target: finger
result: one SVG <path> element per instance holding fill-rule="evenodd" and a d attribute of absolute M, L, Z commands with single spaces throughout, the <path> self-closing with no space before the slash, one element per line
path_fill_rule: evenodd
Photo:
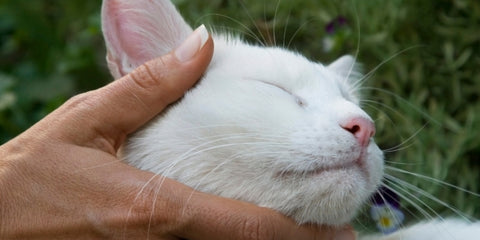
<path fill-rule="evenodd" d="M 204 47 L 200 49 L 202 40 L 193 34 L 192 37 L 199 42 L 192 42 L 190 38 L 185 41 L 185 44 L 193 45 L 194 48 L 199 48 L 199 52 L 185 62 L 179 59 L 186 56 L 179 56 L 179 52 L 184 52 L 181 46 L 170 54 L 142 65 L 131 73 L 103 89 L 102 90 L 111 98 L 106 100 L 111 106 L 107 106 L 105 111 L 110 113 L 112 116 L 105 116 L 102 120 L 110 124 L 116 125 L 121 129 L 128 133 L 132 132 L 163 110 L 168 105 L 180 98 L 201 76 L 206 69 L 209 63 L 213 53 L 213 42 L 211 38 L 205 39 L 205 43 Z M 198 35 L 198 30 L 193 33 Z M 124 119 L 119 119 L 114 117 L 121 117 Z"/>
<path fill-rule="evenodd" d="M 88 140 L 99 135 L 107 139 L 113 146 L 118 146 L 124 137 L 148 121 L 160 112 L 168 105 L 180 98 L 201 76 L 207 67 L 213 54 L 213 41 L 206 32 L 202 33 L 197 30 L 179 47 L 171 53 L 146 63 L 136 69 L 131 73 L 98 90 L 79 95 L 68 101 L 57 114 L 71 125 L 76 126 L 80 124 L 82 131 L 93 129 Z M 71 137 L 80 142 L 78 133 L 74 132 Z M 89 134 L 81 132 L 82 137 Z M 69 129 L 74 131 L 75 127 Z"/>
<path fill-rule="evenodd" d="M 280 239 L 300 239 L 311 240 L 318 239 L 327 240 L 331 239 L 340 240 L 354 240 L 355 236 L 351 228 L 338 228 L 310 226 L 310 225 L 299 226 L 292 220 L 275 211 L 239 201 L 218 197 L 196 192 L 184 206 L 188 210 L 182 211 L 186 214 L 180 216 L 186 222 L 185 227 L 179 235 L 181 237 L 195 240 L 212 239 Z"/>

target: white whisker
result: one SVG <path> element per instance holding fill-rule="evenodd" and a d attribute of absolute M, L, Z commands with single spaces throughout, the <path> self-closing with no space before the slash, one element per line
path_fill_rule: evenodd
<path fill-rule="evenodd" d="M 395 189 L 390 186 L 383 184 L 383 186 L 387 188 L 399 196 L 404 200 L 406 201 L 414 207 L 422 214 L 426 217 L 432 219 L 433 219 L 433 216 L 431 215 L 420 206 L 408 197 L 405 196 Z M 388 183 L 399 188 L 401 191 L 417 201 L 435 214 L 440 217 L 438 214 L 425 203 L 417 197 L 409 192 L 409 191 L 405 189 L 395 182 L 387 179 L 385 179 Z"/>
<path fill-rule="evenodd" d="M 284 29 L 283 34 L 282 47 L 285 48 L 287 47 L 285 45 L 286 41 L 286 36 L 288 28 L 288 26 L 290 19 L 292 9 L 290 9 L 286 20 Z"/>
<path fill-rule="evenodd" d="M 449 183 L 439 180 L 435 178 L 416 173 L 411 172 L 393 167 L 389 166 L 386 166 L 386 169 L 389 170 L 410 175 L 427 180 L 428 180 L 436 184 L 437 184 L 453 188 L 454 189 L 470 194 L 476 197 L 480 197 L 480 194 L 468 190 Z"/>
<path fill-rule="evenodd" d="M 414 137 L 415 137 L 425 128 L 428 123 L 425 124 L 413 134 L 408 138 L 401 143 L 396 146 L 386 149 L 385 149 L 382 151 L 387 153 L 390 152 L 398 151 L 406 148 L 407 147 L 412 146 L 410 145 L 414 143 L 409 143 L 409 145 L 404 146 L 410 141 L 414 141 Z"/>
<path fill-rule="evenodd" d="M 244 0 L 239 0 L 240 4 L 244 10 L 246 14 L 249 18 L 252 23 L 255 27 L 257 31 L 260 35 L 260 36 L 263 40 L 263 42 L 262 46 L 266 46 L 268 42 L 267 41 L 262 33 L 262 32 L 258 25 L 254 19 L 251 15 L 248 9 L 245 4 Z"/>
<path fill-rule="evenodd" d="M 440 200 L 429 193 L 411 184 L 390 175 L 387 175 L 384 177 L 389 179 L 393 182 L 400 184 L 405 187 L 415 191 L 421 194 L 431 200 L 449 209 L 455 213 L 459 216 L 468 221 L 471 221 L 468 216 L 467 216 L 463 213 L 457 209 Z M 429 208 L 431 207 L 427 206 L 425 206 Z"/>
<path fill-rule="evenodd" d="M 276 24 L 277 16 L 279 8 L 281 1 L 282 0 L 277 0 L 277 2 L 274 14 L 273 21 L 273 34 L 274 46 L 277 46 L 276 37 Z"/>
<path fill-rule="evenodd" d="M 246 30 L 244 33 L 248 33 L 248 36 L 250 36 L 254 38 L 261 46 L 265 46 L 265 43 L 247 26 L 238 20 L 226 15 L 214 13 L 210 13 L 212 14 L 207 14 L 205 15 L 197 21 L 201 21 L 201 19 L 210 16 L 216 16 L 225 18 L 237 24 Z M 224 28 L 228 29 L 232 29 L 233 28 L 223 27 Z"/>
<path fill-rule="evenodd" d="M 400 55 L 406 52 L 416 48 L 422 47 L 422 45 L 414 45 L 416 46 L 412 46 L 399 51 L 395 53 L 391 56 L 384 60 L 366 74 L 355 84 L 354 89 L 363 84 L 363 82 L 369 78 L 371 76 L 381 67 L 388 62 Z"/>
<path fill-rule="evenodd" d="M 311 22 L 312 22 L 312 20 L 308 20 L 306 21 L 301 25 L 300 26 L 294 33 L 290 39 L 286 47 L 287 49 L 291 47 L 290 46 L 296 36 L 302 29 L 303 28 L 308 24 Z"/>
<path fill-rule="evenodd" d="M 373 90 L 378 91 L 391 96 L 403 103 L 405 104 L 412 109 L 413 109 L 431 122 L 435 123 L 436 124 L 441 125 L 439 122 L 429 115 L 420 109 L 419 108 L 403 98 L 392 92 L 384 89 L 372 87 L 362 87 L 363 90 Z"/>
<path fill-rule="evenodd" d="M 357 32 L 357 41 L 355 53 L 354 57 L 355 61 L 357 61 L 360 50 L 360 45 L 361 33 L 360 22 L 358 12 L 354 3 L 352 3 L 353 8 L 354 6 L 355 17 Z M 348 81 L 348 79 L 350 79 L 352 73 L 353 73 L 355 66 L 355 64 L 352 64 L 349 69 L 348 72 L 348 73 L 345 78 L 344 81 Z M 355 90 L 355 85 L 354 88 Z"/>

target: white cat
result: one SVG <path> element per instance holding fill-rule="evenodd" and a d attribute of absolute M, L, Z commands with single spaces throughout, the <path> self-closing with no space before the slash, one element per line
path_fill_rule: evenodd
<path fill-rule="evenodd" d="M 360 97 L 354 87 L 359 78 L 353 57 L 345 56 L 328 65 L 313 62 L 298 54 L 281 48 L 252 46 L 231 35 L 214 34 L 215 50 L 213 60 L 203 78 L 184 98 L 131 137 L 124 148 L 123 157 L 126 162 L 141 169 L 148 170 L 184 183 L 198 190 L 254 203 L 258 205 L 275 209 L 293 218 L 300 224 L 306 222 L 331 225 L 341 225 L 349 222 L 360 207 L 379 186 L 383 173 L 383 154 L 371 138 L 375 132 L 373 121 L 358 105 Z M 172 4 L 166 0 L 104 0 L 102 12 L 103 29 L 108 50 L 107 60 L 113 76 L 118 78 L 150 59 L 166 54 L 180 44 L 192 31 Z M 451 220 L 420 224 L 388 236 L 379 236 L 379 239 L 448 239 L 476 239 L 480 234 L 480 225 Z M 467 235 L 459 237 L 457 230 Z M 378 239 L 372 235 L 364 239 Z"/>

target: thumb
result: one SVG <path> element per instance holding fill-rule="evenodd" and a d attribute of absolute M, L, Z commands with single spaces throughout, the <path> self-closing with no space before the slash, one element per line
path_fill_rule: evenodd
<path fill-rule="evenodd" d="M 85 131 L 92 130 L 92 134 L 84 140 L 95 138 L 100 135 L 108 140 L 116 149 L 127 134 L 131 133 L 159 113 L 168 105 L 180 98 L 201 76 L 206 69 L 213 55 L 213 41 L 203 25 L 196 30 L 176 49 L 170 53 L 159 58 L 150 61 L 142 65 L 129 74 L 100 89 L 76 96 L 67 102 L 59 115 L 64 115 L 63 119 L 72 119 L 74 126 L 82 124 L 81 128 L 69 128 L 73 130 L 83 131 L 80 135 L 86 136 Z M 65 110 L 71 110 L 66 112 L 75 114 L 75 116 L 65 116 Z M 70 135 L 78 140 L 78 132 Z"/>

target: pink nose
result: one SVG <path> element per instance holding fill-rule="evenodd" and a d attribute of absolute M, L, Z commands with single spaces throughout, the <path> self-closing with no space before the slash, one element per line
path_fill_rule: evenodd
<path fill-rule="evenodd" d="M 364 147 L 368 146 L 370 139 L 375 133 L 375 128 L 374 123 L 370 120 L 366 118 L 360 117 L 356 117 L 348 120 L 345 124 L 341 124 L 341 127 L 353 134 L 358 141 L 361 146 Z"/>

